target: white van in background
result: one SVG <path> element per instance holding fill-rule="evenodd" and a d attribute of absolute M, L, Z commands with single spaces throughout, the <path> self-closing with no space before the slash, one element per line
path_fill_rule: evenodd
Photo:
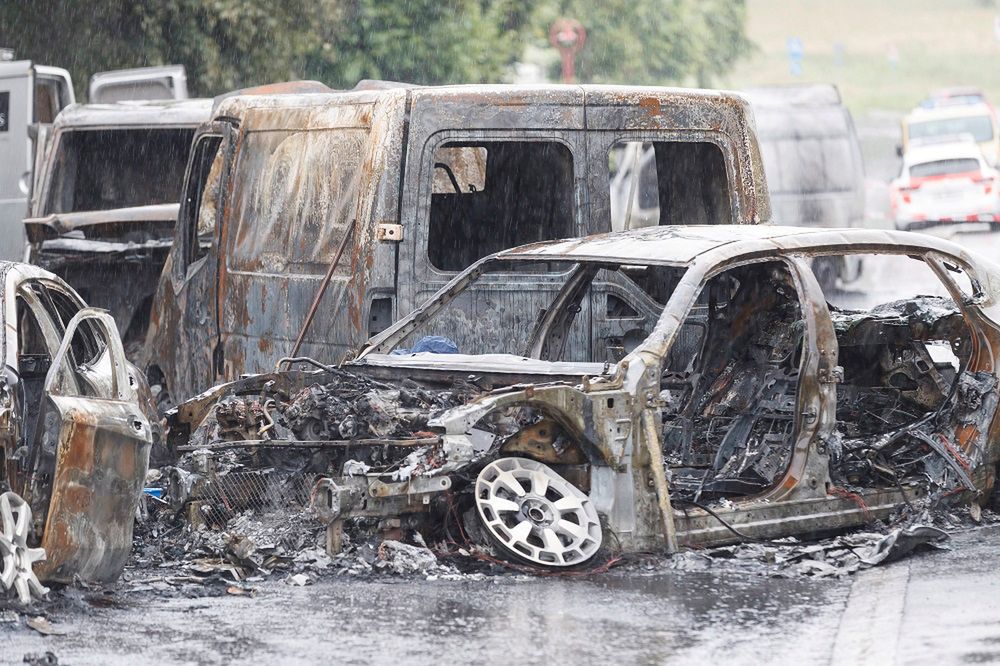
<path fill-rule="evenodd" d="M 49 130 L 61 110 L 75 102 L 72 80 L 68 70 L 37 65 L 29 60 L 14 61 L 11 50 L 0 49 L 0 260 L 25 260 L 26 239 L 22 220 L 29 215 L 29 199 L 35 185 L 34 166 L 43 162 Z M 171 65 L 95 73 L 90 82 L 89 101 L 164 100 L 189 98 L 184 66 Z"/>
<path fill-rule="evenodd" d="M 62 108 L 75 102 L 70 74 L 64 69 L 37 65 L 29 60 L 13 61 L 13 53 L 3 50 L 0 54 L 0 160 L 0 260 L 23 260 L 25 248 L 25 236 L 21 222 L 28 212 L 28 200 L 32 185 L 32 174 L 39 128 L 49 127 Z"/>
<path fill-rule="evenodd" d="M 184 65 L 169 65 L 166 66 L 116 70 L 96 73 L 91 78 L 88 91 L 88 103 L 93 104 L 137 100 L 178 100 L 189 99 L 186 72 Z"/>
<path fill-rule="evenodd" d="M 742 92 L 752 103 L 771 198 L 774 223 L 783 225 L 845 227 L 860 226 L 864 216 L 864 171 L 860 147 L 850 113 L 842 103 L 838 90 L 834 85 L 816 84 L 756 88 Z"/>

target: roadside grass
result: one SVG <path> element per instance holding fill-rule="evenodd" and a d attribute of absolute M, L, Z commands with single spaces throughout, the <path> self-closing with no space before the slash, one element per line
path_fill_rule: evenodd
<path fill-rule="evenodd" d="M 1000 4 L 985 0 L 748 0 L 748 35 L 756 46 L 755 51 L 718 82 L 720 86 L 738 88 L 760 85 L 812 82 L 830 82 L 838 84 L 846 104 L 857 114 L 878 110 L 903 112 L 913 107 L 933 88 L 962 85 L 980 86 L 994 102 L 1000 102 L 1000 43 L 993 37 L 993 17 L 1000 15 Z M 785 40 L 792 35 L 802 39 L 804 52 L 801 77 L 790 74 Z M 898 62 L 891 64 L 888 55 L 893 47 L 898 53 Z M 834 45 L 842 44 L 842 57 L 837 62 Z"/>

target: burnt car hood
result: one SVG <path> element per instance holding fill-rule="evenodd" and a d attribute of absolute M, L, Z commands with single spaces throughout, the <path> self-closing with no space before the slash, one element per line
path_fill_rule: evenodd
<path fill-rule="evenodd" d="M 164 233 L 154 235 L 161 236 L 169 243 L 172 236 L 172 230 L 179 213 L 179 203 L 169 203 L 98 211 L 57 213 L 42 217 L 25 219 L 24 224 L 30 243 L 40 243 L 57 239 L 74 240 L 78 239 L 99 240 L 105 239 L 113 241 L 125 236 L 130 232 L 139 231 L 154 231 L 160 228 Z"/>
<path fill-rule="evenodd" d="M 504 404 L 526 384 L 541 388 L 550 386 L 568 388 L 578 385 L 588 376 L 599 376 L 605 369 L 604 364 L 548 362 L 508 355 L 427 354 L 419 353 L 400 356 L 372 354 L 337 368 L 304 371 L 295 369 L 252 375 L 216 386 L 168 411 L 166 417 L 170 456 L 190 447 L 190 437 L 216 410 L 219 403 L 231 397 L 262 396 L 262 405 L 268 395 L 283 396 L 288 400 L 311 390 L 326 390 L 341 377 L 353 377 L 371 383 L 374 390 L 412 390 L 416 381 L 427 387 L 437 386 L 439 391 L 448 392 L 459 390 L 465 393 L 469 402 L 477 405 L 471 412 L 490 411 L 493 407 L 489 397 L 503 397 Z M 450 431 L 456 427 L 450 409 L 439 409 L 429 423 L 436 432 Z M 470 410 L 459 408 L 455 417 L 464 422 Z"/>
<path fill-rule="evenodd" d="M 368 354 L 344 366 L 351 370 L 385 377 L 386 372 L 416 370 L 442 374 L 488 375 L 498 377 L 531 377 L 546 380 L 579 380 L 585 376 L 601 375 L 607 367 L 603 363 L 546 361 L 510 354 L 486 354 L 474 355 L 421 352 L 401 355 Z"/>

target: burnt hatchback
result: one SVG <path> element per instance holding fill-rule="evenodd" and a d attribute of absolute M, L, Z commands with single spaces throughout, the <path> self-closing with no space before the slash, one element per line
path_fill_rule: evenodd
<path fill-rule="evenodd" d="M 627 551 L 707 545 L 842 530 L 921 502 L 987 502 L 992 491 L 1000 448 L 996 424 L 1000 267 L 946 241 L 902 232 L 735 226 L 669 226 L 530 245 L 501 252 L 475 263 L 414 312 L 370 340 L 352 362 L 337 368 L 305 360 L 321 368 L 264 374 L 221 386 L 171 413 L 171 439 L 179 451 L 233 451 L 283 457 L 290 474 L 309 474 L 314 508 L 329 525 L 329 549 L 337 550 L 343 528 L 408 526 L 429 536 L 462 529 L 494 544 L 507 557 L 549 567 L 579 566 L 607 548 Z M 811 268 L 817 256 L 864 256 L 868 284 L 820 286 Z M 449 338 L 475 325 L 484 335 L 475 346 L 490 353 L 466 354 Z M 546 296 L 539 307 L 517 302 L 520 282 Z"/>

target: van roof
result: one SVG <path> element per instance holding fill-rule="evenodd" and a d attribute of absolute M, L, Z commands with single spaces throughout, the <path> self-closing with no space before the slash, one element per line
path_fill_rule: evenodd
<path fill-rule="evenodd" d="M 610 97 L 624 106 L 641 105 L 645 99 L 655 95 L 661 98 L 666 95 L 687 103 L 713 103 L 728 102 L 749 108 L 746 100 L 737 93 L 713 90 L 643 86 L 549 84 L 531 85 L 493 84 L 471 84 L 436 86 L 416 86 L 397 82 L 363 81 L 353 90 L 332 90 L 319 83 L 304 90 L 302 84 L 316 82 L 296 82 L 292 84 L 280 84 L 242 91 L 218 99 L 213 117 L 239 117 L 250 109 L 322 106 L 330 104 L 370 103 L 409 96 L 417 103 L 465 100 L 472 104 L 504 103 L 510 106 L 576 106 L 585 104 L 591 97 L 600 98 L 604 104 Z"/>
<path fill-rule="evenodd" d="M 993 116 L 995 111 L 987 104 L 981 103 L 938 106 L 929 108 L 919 107 L 912 110 L 904 119 L 905 124 L 942 118 L 967 117 L 987 115 Z"/>
<path fill-rule="evenodd" d="M 68 106 L 61 111 L 54 122 L 55 128 L 117 126 L 189 126 L 194 128 L 211 118 L 212 99 L 195 98 L 182 100 L 130 101 L 98 104 L 75 104 Z"/>

